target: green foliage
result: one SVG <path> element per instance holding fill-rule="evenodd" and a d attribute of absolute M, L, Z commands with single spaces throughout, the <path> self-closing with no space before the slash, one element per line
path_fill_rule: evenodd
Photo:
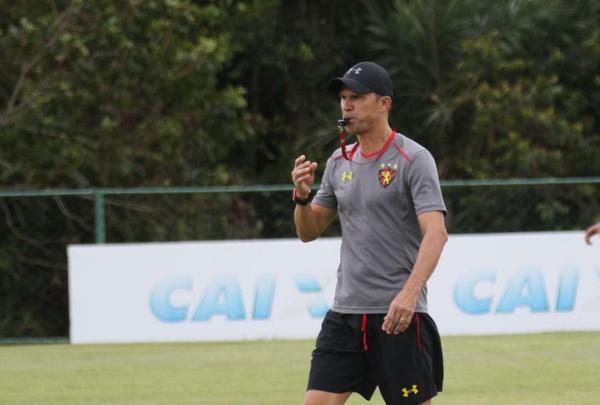
<path fill-rule="evenodd" d="M 600 169 L 593 156 L 600 140 L 596 110 L 597 89 L 593 84 L 600 60 L 593 44 L 598 35 L 599 6 L 592 2 L 569 3 L 561 1 L 542 2 L 533 0 L 491 2 L 469 1 L 397 1 L 384 7 L 369 2 L 368 30 L 371 34 L 372 50 L 391 69 L 396 85 L 398 111 L 401 127 L 432 149 L 437 158 L 442 178 L 465 178 L 567 176 L 587 175 Z"/>
<path fill-rule="evenodd" d="M 336 145 L 334 120 L 339 106 L 324 90 L 325 81 L 358 60 L 373 59 L 389 67 L 397 88 L 392 123 L 433 150 L 444 178 L 478 178 L 494 176 L 582 175 L 598 169 L 592 155 L 599 142 L 600 60 L 600 5 L 591 0 L 572 3 L 564 0 L 444 1 L 427 0 L 365 1 L 350 7 L 340 0 L 284 3 L 280 0 L 186 2 L 165 0 L 114 2 L 109 0 L 91 3 L 82 1 L 37 3 L 13 2 L 3 8 L 0 31 L 0 125 L 0 182 L 10 187 L 176 185 L 287 181 L 291 158 L 306 151 L 322 162 Z"/>
<path fill-rule="evenodd" d="M 360 31 L 360 8 L 348 7 L 347 2 L 340 0 L 327 0 L 286 2 L 279 0 L 251 2 L 239 2 L 230 24 L 232 39 L 237 51 L 232 65 L 227 72 L 230 78 L 239 82 L 247 89 L 248 110 L 258 142 L 245 145 L 245 164 L 253 168 L 255 182 L 277 183 L 288 182 L 293 159 L 302 153 L 309 153 L 313 159 L 324 162 L 336 145 L 336 131 L 335 120 L 340 113 L 336 98 L 325 92 L 325 83 L 331 77 L 338 75 L 358 58 L 355 41 Z"/>
<path fill-rule="evenodd" d="M 229 182 L 233 176 L 224 165 L 234 144 L 252 139 L 252 132 L 243 115 L 246 104 L 243 88 L 232 83 L 221 85 L 218 75 L 232 57 L 229 33 L 225 29 L 228 13 L 215 5 L 200 6 L 178 1 L 130 1 L 125 3 L 77 1 L 38 16 L 18 17 L 27 14 L 16 2 L 7 11 L 6 35 L 0 44 L 1 49 L 19 49 L 20 55 L 4 68 L 2 94 L 10 94 L 10 98 L 2 100 L 0 150 L 7 170 L 0 173 L 0 181 L 5 185 L 35 187 L 136 186 L 147 184 L 159 185 L 206 184 Z"/>

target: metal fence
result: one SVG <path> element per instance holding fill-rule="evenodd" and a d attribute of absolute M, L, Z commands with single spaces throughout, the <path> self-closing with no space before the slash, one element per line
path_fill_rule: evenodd
<path fill-rule="evenodd" d="M 5 191 L 0 193 L 0 335 L 3 339 L 61 336 L 68 336 L 68 296 L 66 247 L 70 244 L 197 240 L 216 240 L 296 237 L 292 217 L 293 207 L 290 197 L 291 185 L 165 188 Z M 531 231 L 580 230 L 595 220 L 600 213 L 600 177 L 490 180 L 442 181 L 442 187 L 448 210 L 446 221 L 450 233 L 477 233 Z M 327 232 L 326 236 L 340 235 L 339 225 L 335 224 Z"/>

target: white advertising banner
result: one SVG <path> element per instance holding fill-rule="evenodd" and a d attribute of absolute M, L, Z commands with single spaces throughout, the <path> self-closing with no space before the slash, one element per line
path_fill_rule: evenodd
<path fill-rule="evenodd" d="M 323 239 L 317 243 L 305 244 L 297 240 L 278 240 L 164 243 L 69 246 L 68 251 L 69 261 L 70 335 L 72 343 L 111 342 L 130 342 L 261 339 L 278 338 L 307 338 L 316 335 L 333 296 L 340 243 L 339 239 Z"/>
<path fill-rule="evenodd" d="M 450 237 L 438 266 L 429 284 L 430 311 L 442 334 L 491 334 L 560 331 L 575 331 L 600 330 L 600 239 L 592 247 L 585 244 L 582 232 L 547 232 L 543 233 L 515 233 L 480 235 L 459 235 Z"/>
<path fill-rule="evenodd" d="M 91 245 L 69 246 L 69 289 L 72 343 L 123 342 L 204 341 L 285 338 L 315 338 L 334 293 L 339 254 L 340 238 L 325 238 L 306 244 L 293 240 L 273 240 Z M 586 246 L 581 232 L 549 232 L 451 236 L 436 271 L 429 282 L 429 311 L 435 319 L 442 334 L 487 334 L 574 330 L 600 330 L 600 246 Z"/>

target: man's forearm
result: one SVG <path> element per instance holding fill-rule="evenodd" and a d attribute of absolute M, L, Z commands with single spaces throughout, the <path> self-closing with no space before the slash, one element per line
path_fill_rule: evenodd
<path fill-rule="evenodd" d="M 440 227 L 437 226 L 432 230 L 425 232 L 410 276 L 402 288 L 391 302 L 388 312 L 384 319 L 382 330 L 389 334 L 403 332 L 408 327 L 410 320 L 414 313 L 418 302 L 418 298 L 423 288 L 435 269 L 441 255 L 442 250 L 447 240 L 447 234 L 443 225 Z"/>
<path fill-rule="evenodd" d="M 422 240 L 413 269 L 410 276 L 402 289 L 415 296 L 419 294 L 434 271 L 436 267 L 448 237 L 446 231 L 436 231 L 425 234 Z"/>
<path fill-rule="evenodd" d="M 297 204 L 294 213 L 294 219 L 296 227 L 296 231 L 299 238 L 304 242 L 308 242 L 318 238 L 325 230 L 328 227 L 335 217 L 337 212 L 336 209 L 329 208 L 316 204 L 308 204 L 304 206 Z"/>
<path fill-rule="evenodd" d="M 307 242 L 314 240 L 320 236 L 321 232 L 319 229 L 318 222 L 310 204 L 304 206 L 296 205 L 294 216 L 295 225 L 297 234 L 300 240 Z"/>

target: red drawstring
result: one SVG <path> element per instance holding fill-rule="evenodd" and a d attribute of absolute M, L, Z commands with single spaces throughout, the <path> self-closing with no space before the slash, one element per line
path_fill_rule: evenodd
<path fill-rule="evenodd" d="M 416 318 L 416 330 L 417 338 L 418 350 L 421 351 L 421 347 L 420 330 L 420 319 L 418 313 L 415 314 Z"/>
<path fill-rule="evenodd" d="M 365 351 L 368 351 L 367 336 L 367 314 L 363 314 L 362 316 L 361 331 L 362 333 L 363 347 Z M 418 350 L 421 351 L 420 325 L 420 318 L 418 313 L 415 313 L 416 321 L 416 330 Z"/>
<path fill-rule="evenodd" d="M 362 319 L 361 331 L 363 334 L 363 347 L 365 351 L 368 351 L 367 338 L 366 334 L 367 320 L 367 314 L 363 314 Z"/>

